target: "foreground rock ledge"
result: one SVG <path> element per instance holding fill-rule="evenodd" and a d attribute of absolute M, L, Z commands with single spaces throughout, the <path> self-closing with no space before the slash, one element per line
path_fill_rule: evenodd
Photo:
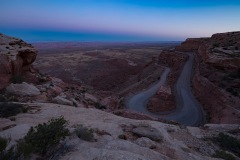
<path fill-rule="evenodd" d="M 215 150 L 214 146 L 210 145 L 202 139 L 205 136 L 216 134 L 238 128 L 240 127 L 239 125 L 226 125 L 223 127 L 220 125 L 209 125 L 205 128 L 202 129 L 193 127 L 189 127 L 182 129 L 178 126 L 171 125 L 153 121 L 143 120 L 134 120 L 121 117 L 95 109 L 76 108 L 70 106 L 47 103 L 31 103 L 27 105 L 38 107 L 40 109 L 38 112 L 21 114 L 17 115 L 14 122 L 16 126 L 0 132 L 0 136 L 12 136 L 12 143 L 25 135 L 30 127 L 46 121 L 54 117 L 58 117 L 62 115 L 70 122 L 69 126 L 70 128 L 80 124 L 96 130 L 103 131 L 108 134 L 100 135 L 95 134 L 96 142 L 89 142 L 81 140 L 76 136 L 72 136 L 65 141 L 65 145 L 73 147 L 73 149 L 60 157 L 60 159 L 89 160 L 95 159 L 104 160 L 120 160 L 124 159 L 131 160 L 143 160 L 176 159 L 213 159 L 211 156 Z M 129 132 L 126 132 L 127 128 L 131 128 L 132 125 L 135 128 L 131 131 L 137 134 L 136 138 L 128 137 Z M 126 135 L 126 140 L 120 139 L 118 135 Z"/>

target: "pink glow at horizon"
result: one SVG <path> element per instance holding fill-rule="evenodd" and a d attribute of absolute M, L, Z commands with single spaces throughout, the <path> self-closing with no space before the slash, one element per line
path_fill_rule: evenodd
<path fill-rule="evenodd" d="M 164 2 L 146 1 L 136 2 L 138 1 L 129 0 L 132 2 L 119 1 L 93 0 L 85 1 L 83 0 L 67 2 L 63 0 L 56 1 L 56 0 L 49 1 L 45 0 L 40 1 L 30 0 L 15 1 L 11 0 L 2 0 L 0 10 L 0 33 L 2 28 L 32 29 L 77 32 L 87 32 L 117 34 L 136 35 L 153 37 L 157 38 L 166 37 L 170 39 L 182 40 L 188 37 L 200 37 L 211 36 L 213 33 L 240 30 L 240 23 L 239 19 L 240 11 L 240 7 L 239 3 L 233 4 L 216 5 L 202 6 L 189 1 L 183 0 L 186 5 L 190 2 L 191 6 L 185 6 L 181 4 L 174 6 L 169 6 Z"/>

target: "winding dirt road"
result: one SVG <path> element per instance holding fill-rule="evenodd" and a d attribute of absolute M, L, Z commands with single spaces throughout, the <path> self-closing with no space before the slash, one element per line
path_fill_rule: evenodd
<path fill-rule="evenodd" d="M 176 101 L 177 105 L 175 110 L 171 112 L 167 113 L 155 113 L 149 112 L 146 108 L 148 102 L 150 97 L 152 97 L 158 90 L 160 86 L 164 84 L 171 69 L 167 68 L 166 68 L 161 77 L 161 78 L 157 84 L 155 84 L 146 90 L 139 93 L 131 97 L 127 102 L 127 107 L 128 109 L 143 113 L 154 117 L 163 118 L 167 120 L 172 120 L 188 126 L 198 126 L 204 124 L 205 120 L 204 119 L 204 113 L 201 106 L 194 96 L 193 95 L 191 91 L 191 87 L 190 86 L 191 84 L 190 77 L 191 79 L 193 61 L 194 59 L 194 55 L 189 53 L 188 54 L 189 58 L 185 64 L 183 68 L 182 72 L 176 84 L 175 89 L 175 93 Z"/>

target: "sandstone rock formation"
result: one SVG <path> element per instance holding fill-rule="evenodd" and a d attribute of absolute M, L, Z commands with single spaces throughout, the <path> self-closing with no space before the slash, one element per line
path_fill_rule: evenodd
<path fill-rule="evenodd" d="M 240 32 L 230 32 L 226 33 L 214 34 L 211 38 L 207 39 L 194 39 L 199 42 L 197 47 L 197 42 L 195 48 L 191 51 L 192 45 L 188 39 L 180 46 L 175 48 L 178 50 L 190 52 L 195 51 L 196 54 L 195 59 L 195 73 L 193 77 L 193 86 L 192 86 L 194 94 L 203 106 L 207 114 L 209 121 L 213 123 L 240 123 L 240 71 L 240 46 L 239 48 L 240 40 Z"/>
<path fill-rule="evenodd" d="M 0 34 L 0 90 L 7 86 L 9 84 L 13 81 L 21 81 L 22 78 L 25 78 L 27 80 L 34 80 L 34 76 L 30 73 L 34 72 L 33 67 L 32 69 L 31 65 L 34 61 L 35 60 L 37 55 L 37 51 L 29 44 L 25 43 L 23 40 L 7 36 Z"/>

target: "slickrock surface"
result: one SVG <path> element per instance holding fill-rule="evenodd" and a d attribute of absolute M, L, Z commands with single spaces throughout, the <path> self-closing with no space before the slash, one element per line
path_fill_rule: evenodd
<path fill-rule="evenodd" d="M 55 153 L 61 155 L 59 159 L 90 160 L 94 159 L 105 160 L 120 160 L 124 159 L 129 160 L 138 160 L 181 159 L 198 159 L 200 160 L 213 159 L 211 156 L 218 147 L 208 141 L 204 141 L 204 136 L 211 136 L 220 132 L 226 132 L 231 130 L 238 129 L 239 125 L 226 125 L 222 129 L 220 125 L 208 125 L 203 128 L 189 127 L 185 128 L 181 128 L 178 126 L 166 124 L 160 122 L 144 120 L 134 120 L 121 117 L 95 109 L 77 108 L 69 106 L 47 103 L 31 103 L 30 106 L 33 105 L 39 109 L 39 111 L 34 113 L 26 113 L 15 116 L 16 120 L 15 121 L 16 126 L 5 130 L 0 133 L 1 136 L 9 136 L 13 137 L 12 141 L 22 138 L 27 132 L 30 126 L 34 126 L 40 123 L 45 122 L 53 117 L 58 117 L 62 114 L 69 122 L 69 129 L 73 131 L 76 125 L 82 124 L 94 130 L 95 140 L 94 142 L 90 142 L 79 139 L 73 132 L 63 143 L 67 150 L 66 154 Z M 119 139 L 120 135 L 125 135 L 126 139 Z M 100 131 L 106 134 L 96 134 Z"/>

